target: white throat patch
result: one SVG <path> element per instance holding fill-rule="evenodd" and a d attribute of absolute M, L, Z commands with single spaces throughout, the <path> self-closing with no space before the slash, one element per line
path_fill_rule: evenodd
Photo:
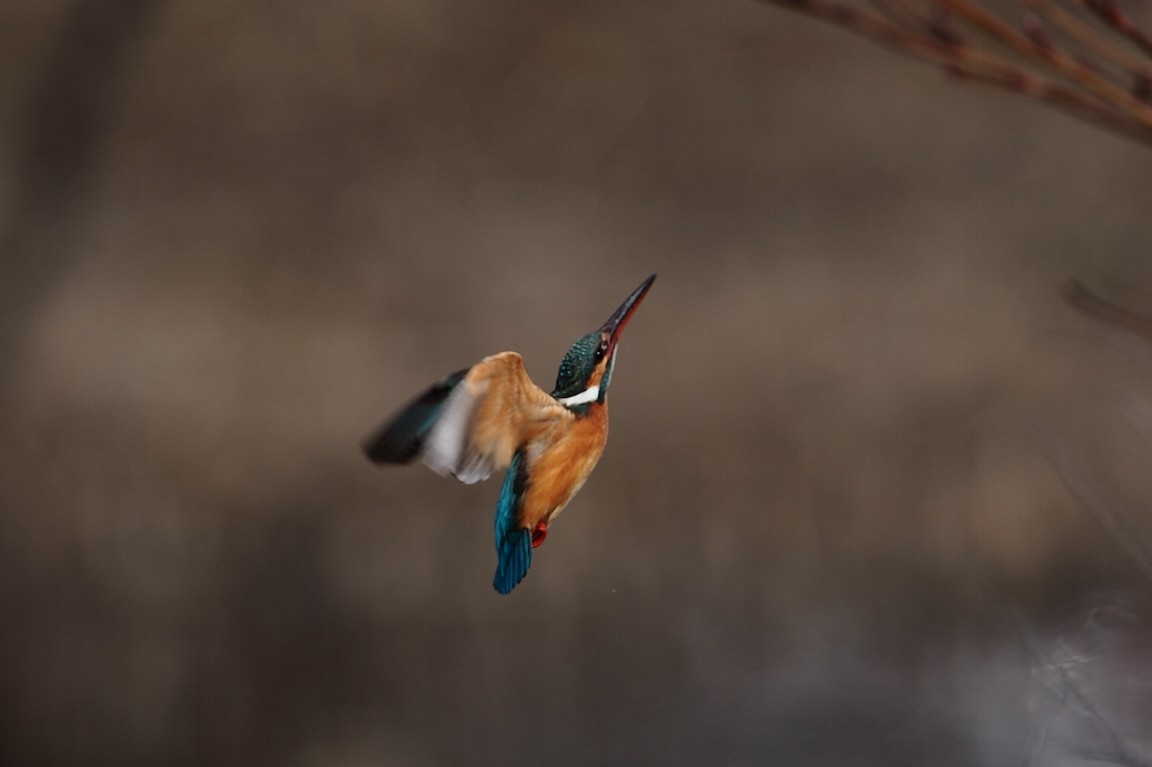
<path fill-rule="evenodd" d="M 570 407 L 594 402 L 598 400 L 600 391 L 599 385 L 595 385 L 580 393 L 567 398 L 558 398 L 559 402 L 566 407 Z"/>

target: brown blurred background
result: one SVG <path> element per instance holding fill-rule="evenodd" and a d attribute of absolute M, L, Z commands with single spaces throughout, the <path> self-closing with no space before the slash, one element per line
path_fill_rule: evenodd
<path fill-rule="evenodd" d="M 0 761 L 5 764 L 546 765 L 1062 765 L 1115 742 L 1149 748 L 1148 580 L 1059 475 L 1121 517 L 1135 550 L 1152 548 L 1152 449 L 1142 434 L 1152 360 L 1147 347 L 1076 316 L 1058 297 L 1072 275 L 1132 309 L 1152 314 L 1152 152 L 1026 103 L 946 85 L 937 73 L 817 23 L 756 2 L 413 3 L 396 0 L 53 0 L 0 5 L 0 612 Z M 526 581 L 507 599 L 491 590 L 494 482 L 467 488 L 418 468 L 375 470 L 357 451 L 362 437 L 428 382 L 497 350 L 517 349 L 545 387 L 570 341 L 596 326 L 651 271 L 661 276 L 625 337 L 612 391 L 613 434 L 601 466 L 555 527 Z M 1079 695 L 1092 684 L 1095 716 L 1068 693 L 1072 657 Z"/>

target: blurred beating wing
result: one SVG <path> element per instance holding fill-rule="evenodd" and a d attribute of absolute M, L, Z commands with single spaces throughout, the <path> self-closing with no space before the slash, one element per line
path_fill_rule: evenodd
<path fill-rule="evenodd" d="M 449 397 L 425 444 L 423 460 L 429 467 L 441 474 L 453 473 L 461 482 L 474 483 L 487 478 L 495 471 L 510 466 L 515 453 L 529 437 L 530 433 L 552 421 L 573 418 L 572 414 L 532 382 L 526 371 L 522 357 L 514 352 L 504 352 L 486 358 L 471 368 Z"/>
<path fill-rule="evenodd" d="M 366 454 L 375 462 L 407 463 L 419 454 L 427 465 L 442 475 L 451 473 L 467 484 L 488 478 L 495 470 L 507 468 L 496 511 L 495 536 L 498 564 L 493 583 L 496 590 L 507 595 L 526 575 L 532 560 L 532 530 L 521 526 L 521 503 L 529 482 L 530 463 L 547 440 L 547 432 L 574 419 L 574 414 L 533 383 L 527 373 L 521 356 L 514 352 L 504 352 L 486 358 L 469 369 L 444 378 L 411 403 L 364 445 Z"/>
<path fill-rule="evenodd" d="M 363 448 L 369 459 L 376 463 L 408 463 L 419 454 L 430 432 L 442 413 L 444 407 L 452 392 L 469 371 L 465 369 L 446 377 L 432 386 L 406 407 L 364 443 Z"/>
<path fill-rule="evenodd" d="M 460 481 L 471 484 L 487 478 L 496 470 L 509 467 L 515 454 L 534 429 L 546 428 L 548 423 L 574 418 L 572 414 L 530 379 L 520 355 L 514 352 L 504 352 L 486 358 L 469 369 L 452 375 L 433 386 L 387 424 L 364 446 L 368 457 L 377 462 L 406 463 L 417 455 L 431 468 L 441 474 L 454 474 Z"/>

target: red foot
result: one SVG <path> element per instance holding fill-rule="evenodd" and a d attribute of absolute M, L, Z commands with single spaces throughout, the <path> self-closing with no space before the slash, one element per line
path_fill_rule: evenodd
<path fill-rule="evenodd" d="M 546 539 L 548 532 L 548 526 L 546 522 L 540 520 L 532 531 L 531 544 L 533 548 L 539 547 Z"/>

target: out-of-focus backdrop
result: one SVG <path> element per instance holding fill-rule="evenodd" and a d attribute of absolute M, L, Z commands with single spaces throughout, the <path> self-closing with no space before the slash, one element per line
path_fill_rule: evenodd
<path fill-rule="evenodd" d="M 1148 584 L 1134 562 L 1152 546 L 1152 449 L 1141 431 L 1151 390 L 1148 347 L 1076 315 L 1058 296 L 1070 276 L 1134 310 L 1152 314 L 1152 151 L 1024 102 L 950 86 L 936 73 L 836 30 L 757 2 L 416 3 L 399 0 L 43 0 L 0 7 L 0 758 L 5 764 L 562 765 L 1064 765 L 1094 754 L 1131 764 L 1150 747 Z M 491 590 L 494 482 L 468 488 L 419 468 L 377 470 L 359 454 L 359 440 L 426 384 L 489 353 L 514 348 L 546 388 L 568 343 L 594 327 L 651 271 L 661 275 L 623 340 L 612 391 L 612 436 L 599 469 L 555 526 L 526 580 L 507 598 Z"/>

